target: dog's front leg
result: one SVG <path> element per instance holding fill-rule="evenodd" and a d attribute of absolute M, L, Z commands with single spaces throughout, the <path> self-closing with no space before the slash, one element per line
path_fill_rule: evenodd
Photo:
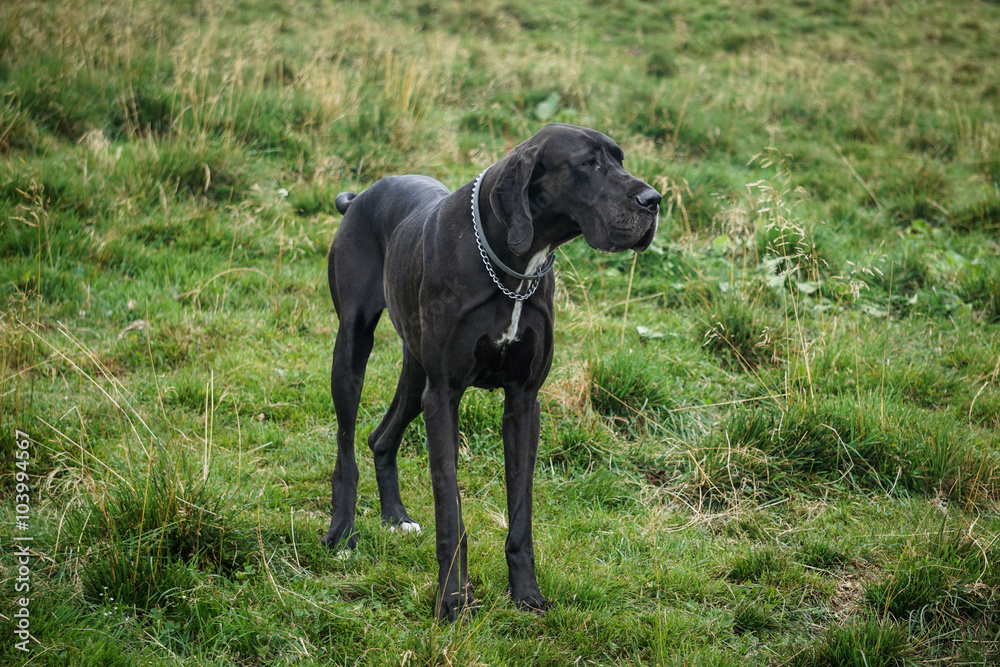
<path fill-rule="evenodd" d="M 435 508 L 436 554 L 439 567 L 439 579 L 436 606 L 438 617 L 443 620 L 455 621 L 464 609 L 471 607 L 474 600 L 471 587 L 468 582 L 467 555 L 467 541 L 461 510 L 461 502 L 457 478 L 457 459 L 459 440 L 458 406 L 462 393 L 449 387 L 439 387 L 429 382 L 423 394 L 423 409 L 427 434 L 428 450 Z"/>
<path fill-rule="evenodd" d="M 514 603 L 523 609 L 541 613 L 548 609 L 549 603 L 542 595 L 537 584 L 532 537 L 532 511 L 533 477 L 537 454 L 540 430 L 540 408 L 537 398 L 537 391 L 530 391 L 520 387 L 508 387 L 505 392 L 505 410 L 502 425 L 506 479 L 509 529 L 505 549 L 509 572 L 509 590 Z"/>

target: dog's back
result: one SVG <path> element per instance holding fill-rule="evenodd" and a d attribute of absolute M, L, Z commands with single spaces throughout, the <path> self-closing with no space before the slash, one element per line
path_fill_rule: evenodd
<path fill-rule="evenodd" d="M 353 226 L 352 220 L 360 216 L 364 219 L 363 224 L 376 225 L 380 234 L 390 233 L 404 219 L 414 212 L 438 201 L 451 192 L 441 182 L 429 177 L 419 175 L 386 176 L 361 193 L 340 192 L 335 199 L 335 205 L 338 211 L 345 216 L 340 227 L 340 231 Z"/>
<path fill-rule="evenodd" d="M 333 239 L 328 257 L 328 279 L 337 313 L 341 311 L 341 290 L 362 290 L 370 293 L 380 307 L 384 309 L 384 298 L 381 294 L 383 265 L 389 240 L 396 228 L 414 213 L 436 204 L 451 193 L 446 186 L 433 178 L 417 175 L 383 177 L 362 193 L 342 192 L 336 196 L 335 205 L 344 216 L 340 226 Z M 425 214 L 414 218 L 426 219 Z"/>

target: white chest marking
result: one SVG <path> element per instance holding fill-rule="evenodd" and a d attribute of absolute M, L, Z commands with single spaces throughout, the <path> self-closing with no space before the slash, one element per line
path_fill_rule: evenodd
<path fill-rule="evenodd" d="M 514 303 L 510 325 L 498 340 L 498 344 L 503 344 L 512 342 L 517 339 L 517 331 L 519 320 L 523 305 L 523 301 L 517 301 Z"/>
<path fill-rule="evenodd" d="M 510 324 L 498 340 L 496 344 L 505 344 L 518 340 L 518 330 L 519 322 L 524 302 L 519 300 L 514 302 Z M 529 274 L 533 274 L 540 270 L 549 254 L 549 248 L 545 247 L 534 256 L 530 261 L 524 273 Z"/>

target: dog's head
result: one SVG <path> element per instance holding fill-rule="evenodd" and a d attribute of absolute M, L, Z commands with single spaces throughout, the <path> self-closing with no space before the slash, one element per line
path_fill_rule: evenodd
<path fill-rule="evenodd" d="M 660 194 L 642 180 L 628 173 L 623 166 L 623 152 L 615 142 L 600 132 L 582 127 L 551 123 L 513 150 L 498 165 L 500 176 L 490 194 L 491 207 L 508 226 L 508 246 L 516 254 L 523 254 L 530 249 L 535 232 L 535 220 L 545 218 L 567 226 L 570 237 L 581 233 L 590 246 L 605 251 L 644 250 L 651 244 L 657 225 Z"/>

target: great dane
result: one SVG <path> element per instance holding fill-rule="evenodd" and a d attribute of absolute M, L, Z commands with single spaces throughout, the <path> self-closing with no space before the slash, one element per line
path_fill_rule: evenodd
<path fill-rule="evenodd" d="M 410 175 L 383 178 L 361 193 L 340 193 L 334 203 L 344 216 L 328 254 L 328 279 L 339 323 L 333 357 L 331 385 L 337 420 L 337 459 L 332 478 L 332 518 L 323 542 L 332 549 L 356 546 L 354 521 L 359 473 L 355 457 L 356 420 L 366 367 L 380 315 L 385 308 L 403 342 L 402 366 L 396 392 L 384 417 L 367 440 L 373 452 L 383 522 L 393 529 L 420 530 L 408 514 L 399 495 L 397 453 L 405 427 L 420 413 L 424 413 L 434 504 L 438 574 L 436 611 L 440 619 L 454 620 L 474 603 L 467 567 L 467 544 L 457 474 L 460 400 L 468 387 L 505 390 L 502 426 L 509 530 L 505 546 L 511 600 L 521 608 L 542 613 L 549 605 L 537 585 L 532 537 L 532 491 L 540 428 L 538 393 L 549 372 L 553 356 L 553 254 L 557 247 L 581 234 L 591 247 L 606 251 L 645 250 L 656 231 L 660 193 L 623 169 L 623 151 L 601 132 L 577 126 L 549 124 L 454 193 L 434 178 Z"/>

